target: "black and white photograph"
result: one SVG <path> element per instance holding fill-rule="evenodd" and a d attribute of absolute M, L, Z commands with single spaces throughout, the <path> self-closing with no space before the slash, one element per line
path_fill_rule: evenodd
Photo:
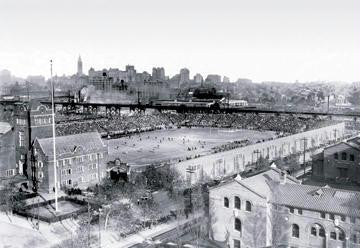
<path fill-rule="evenodd" d="M 0 0 L 0 248 L 360 248 L 360 0 Z"/>

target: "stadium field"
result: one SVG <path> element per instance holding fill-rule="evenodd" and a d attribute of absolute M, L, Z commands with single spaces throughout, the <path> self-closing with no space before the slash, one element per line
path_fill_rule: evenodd
<path fill-rule="evenodd" d="M 248 140 L 255 143 L 256 141 L 276 137 L 274 132 L 270 131 L 261 131 L 237 129 L 213 128 L 183 128 L 179 129 L 172 129 L 152 131 L 116 139 L 105 140 L 109 147 L 109 160 L 119 159 L 131 165 L 142 165 L 168 161 L 175 162 L 181 159 L 186 159 L 186 157 L 193 157 L 199 155 L 206 155 L 211 153 L 213 148 L 228 144 L 235 141 L 239 141 Z"/>

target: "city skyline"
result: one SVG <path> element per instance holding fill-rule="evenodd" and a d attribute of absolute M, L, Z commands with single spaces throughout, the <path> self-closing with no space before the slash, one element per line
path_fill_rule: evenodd
<path fill-rule="evenodd" d="M 129 64 L 134 65 L 139 72 L 146 71 L 151 72 L 152 67 L 164 67 L 167 75 L 175 75 L 184 67 L 189 68 L 191 79 L 197 72 L 203 75 L 214 74 L 230 77 L 231 81 L 235 81 L 239 78 L 249 78 L 256 82 L 267 81 L 281 81 L 285 82 L 306 81 L 360 81 L 357 70 L 360 66 L 360 32 L 360 24 L 356 18 L 360 11 L 360 2 L 354 0 L 338 1 L 291 1 L 275 0 L 270 3 L 263 1 L 246 1 L 204 2 L 176 1 L 168 2 L 160 0 L 146 2 L 142 1 L 129 2 L 121 1 L 69 1 L 54 2 L 51 6 L 47 1 L 37 0 L 30 2 L 5 0 L 0 3 L 0 25 L 5 35 L 0 41 L 0 69 L 9 69 L 15 76 L 40 75 L 49 76 L 49 60 L 54 59 L 54 75 L 70 75 L 76 73 L 76 59 L 81 54 L 85 73 L 92 67 L 99 70 L 105 68 L 122 68 Z"/>

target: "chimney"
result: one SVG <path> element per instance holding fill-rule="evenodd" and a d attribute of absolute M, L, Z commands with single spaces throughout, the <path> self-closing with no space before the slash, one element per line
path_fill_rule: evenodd
<path fill-rule="evenodd" d="M 270 166 L 271 168 L 275 168 L 276 170 L 277 166 L 275 163 L 275 162 L 272 162 Z"/>
<path fill-rule="evenodd" d="M 242 176 L 241 178 L 240 174 L 237 174 L 236 178 L 235 176 L 235 181 L 241 181 L 242 180 Z"/>

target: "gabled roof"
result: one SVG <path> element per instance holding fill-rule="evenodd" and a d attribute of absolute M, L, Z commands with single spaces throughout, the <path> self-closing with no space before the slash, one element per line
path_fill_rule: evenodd
<path fill-rule="evenodd" d="M 321 187 L 308 185 L 290 184 L 278 184 L 274 195 L 271 199 L 273 203 L 300 208 L 313 210 L 321 212 L 326 212 L 348 216 L 360 216 L 360 192 L 342 190 L 326 187 Z"/>
<path fill-rule="evenodd" d="M 72 135 L 56 137 L 56 154 L 59 155 L 76 153 L 80 151 L 92 151 L 97 150 L 105 148 L 100 135 L 100 134 L 96 132 L 91 132 L 87 133 L 77 134 Z M 53 142 L 52 138 L 45 138 L 43 139 L 37 139 L 37 143 L 38 142 L 42 150 L 46 156 L 53 156 Z"/>
<path fill-rule="evenodd" d="M 272 190 L 271 186 L 267 183 L 270 181 L 279 183 L 282 179 L 281 180 L 281 175 L 282 171 L 280 169 L 276 168 L 270 168 L 270 169 L 266 171 L 251 177 L 241 180 L 241 182 L 247 186 L 249 188 L 264 196 L 270 196 L 272 191 Z M 294 184 L 300 184 L 300 181 L 293 177 L 288 175 L 286 175 L 287 179 L 287 183 Z"/>
<path fill-rule="evenodd" d="M 341 144 L 344 144 L 349 146 L 359 151 L 360 151 L 360 137 L 356 136 L 346 140 L 347 141 L 341 141 L 341 142 L 330 145 L 325 148 L 326 149 L 337 146 Z"/>
<path fill-rule="evenodd" d="M 348 216 L 353 216 L 360 217 L 360 193 L 355 191 L 342 190 L 331 188 L 327 186 L 323 187 L 307 185 L 303 185 L 296 179 L 288 175 L 286 183 L 281 183 L 280 174 L 281 176 L 281 170 L 274 168 L 269 168 L 271 169 L 251 177 L 239 180 L 233 179 L 211 188 L 210 190 L 216 188 L 225 187 L 229 184 L 239 184 L 263 198 L 268 198 L 272 203 L 296 208 L 307 209 L 314 211 L 325 212 Z"/>
<path fill-rule="evenodd" d="M 270 181 L 275 182 L 280 182 L 281 180 L 281 170 L 277 168 L 272 168 L 270 167 L 269 169 L 256 175 L 246 178 L 240 180 L 234 179 L 229 180 L 219 184 L 210 188 L 210 190 L 221 187 L 226 186 L 226 185 L 231 183 L 236 182 L 249 190 L 263 198 L 265 198 L 271 195 L 271 191 L 272 191 L 271 187 L 268 182 Z M 287 182 L 289 183 L 293 183 L 300 184 L 300 181 L 293 177 L 286 174 L 287 178 Z"/>

